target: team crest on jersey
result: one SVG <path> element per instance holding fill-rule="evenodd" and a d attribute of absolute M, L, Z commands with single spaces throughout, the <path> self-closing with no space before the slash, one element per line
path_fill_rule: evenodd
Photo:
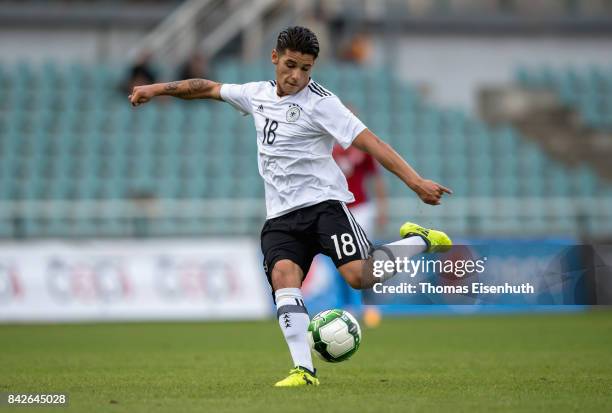
<path fill-rule="evenodd" d="M 296 122 L 299 118 L 301 113 L 301 109 L 299 105 L 292 103 L 291 103 L 286 113 L 286 118 L 287 122 Z"/>

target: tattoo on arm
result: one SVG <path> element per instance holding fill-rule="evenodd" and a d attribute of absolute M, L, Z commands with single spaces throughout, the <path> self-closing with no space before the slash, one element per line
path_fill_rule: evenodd
<path fill-rule="evenodd" d="M 173 91 L 177 90 L 181 82 L 177 81 L 175 81 L 173 82 L 167 83 L 164 88 L 164 90 L 169 91 Z"/>
<path fill-rule="evenodd" d="M 168 92 L 169 95 L 178 97 L 183 98 L 188 98 L 196 96 L 202 93 L 206 88 L 209 84 L 209 80 L 199 79 L 190 79 L 186 81 L 175 81 L 167 83 L 164 87 L 164 91 Z"/>
<path fill-rule="evenodd" d="M 189 89 L 192 92 L 200 91 L 204 86 L 206 82 L 202 79 L 191 79 L 188 81 Z"/>

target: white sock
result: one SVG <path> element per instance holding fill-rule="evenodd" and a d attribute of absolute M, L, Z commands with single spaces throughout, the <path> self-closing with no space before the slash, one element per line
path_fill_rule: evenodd
<path fill-rule="evenodd" d="M 426 251 L 427 245 L 421 236 L 411 236 L 406 238 L 393 242 L 377 248 L 373 252 L 372 257 L 374 261 L 394 261 L 398 258 L 403 261 L 405 258 L 409 259 Z M 397 273 L 394 271 L 389 272 L 385 272 L 380 278 L 383 282 L 393 277 Z"/>
<path fill-rule="evenodd" d="M 411 236 L 385 245 L 390 246 L 413 246 L 413 248 L 409 248 L 410 253 L 415 252 L 410 257 L 421 253 L 426 251 L 427 245 L 421 236 Z"/>
<path fill-rule="evenodd" d="M 279 324 L 289 348 L 293 360 L 294 366 L 301 366 L 314 372 L 310 347 L 307 340 L 307 331 L 310 320 L 299 288 L 283 288 L 275 291 L 275 295 Z"/>

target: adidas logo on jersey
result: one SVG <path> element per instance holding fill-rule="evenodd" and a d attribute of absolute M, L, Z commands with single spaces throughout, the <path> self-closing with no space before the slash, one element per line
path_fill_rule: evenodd
<path fill-rule="evenodd" d="M 264 108 L 262 104 L 260 104 L 257 109 L 258 112 L 263 112 L 264 110 Z"/>

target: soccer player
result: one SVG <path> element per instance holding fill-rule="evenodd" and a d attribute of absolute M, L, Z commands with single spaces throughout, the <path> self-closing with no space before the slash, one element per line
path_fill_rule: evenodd
<path fill-rule="evenodd" d="M 387 144 L 380 139 L 346 108 L 334 94 L 312 79 L 311 74 L 320 49 L 317 37 L 307 28 L 297 26 L 284 29 L 278 36 L 276 46 L 270 54 L 275 68 L 275 79 L 243 84 L 223 84 L 203 79 L 192 79 L 134 87 L 129 99 L 133 106 L 138 106 L 159 95 L 167 95 L 187 99 L 213 99 L 227 102 L 244 115 L 253 116 L 258 148 L 258 168 L 265 184 L 267 218 L 261 233 L 261 245 L 264 258 L 263 265 L 274 294 L 280 327 L 288 345 L 295 366 L 287 377 L 274 385 L 281 387 L 319 385 L 307 340 L 308 314 L 303 302 L 300 287 L 315 255 L 321 253 L 330 256 L 341 274 L 350 286 L 357 289 L 369 288 L 375 282 L 370 271 L 373 259 L 370 253 L 371 244 L 345 204 L 355 200 L 347 188 L 346 178 L 331 156 L 334 141 L 346 148 L 352 145 L 370 154 L 385 168 L 396 175 L 427 204 L 438 205 L 444 193 L 452 193 L 448 188 L 422 177 Z M 386 246 L 411 246 L 412 255 L 449 249 L 451 241 L 445 233 L 407 222 L 399 229 L 402 239 Z"/>

